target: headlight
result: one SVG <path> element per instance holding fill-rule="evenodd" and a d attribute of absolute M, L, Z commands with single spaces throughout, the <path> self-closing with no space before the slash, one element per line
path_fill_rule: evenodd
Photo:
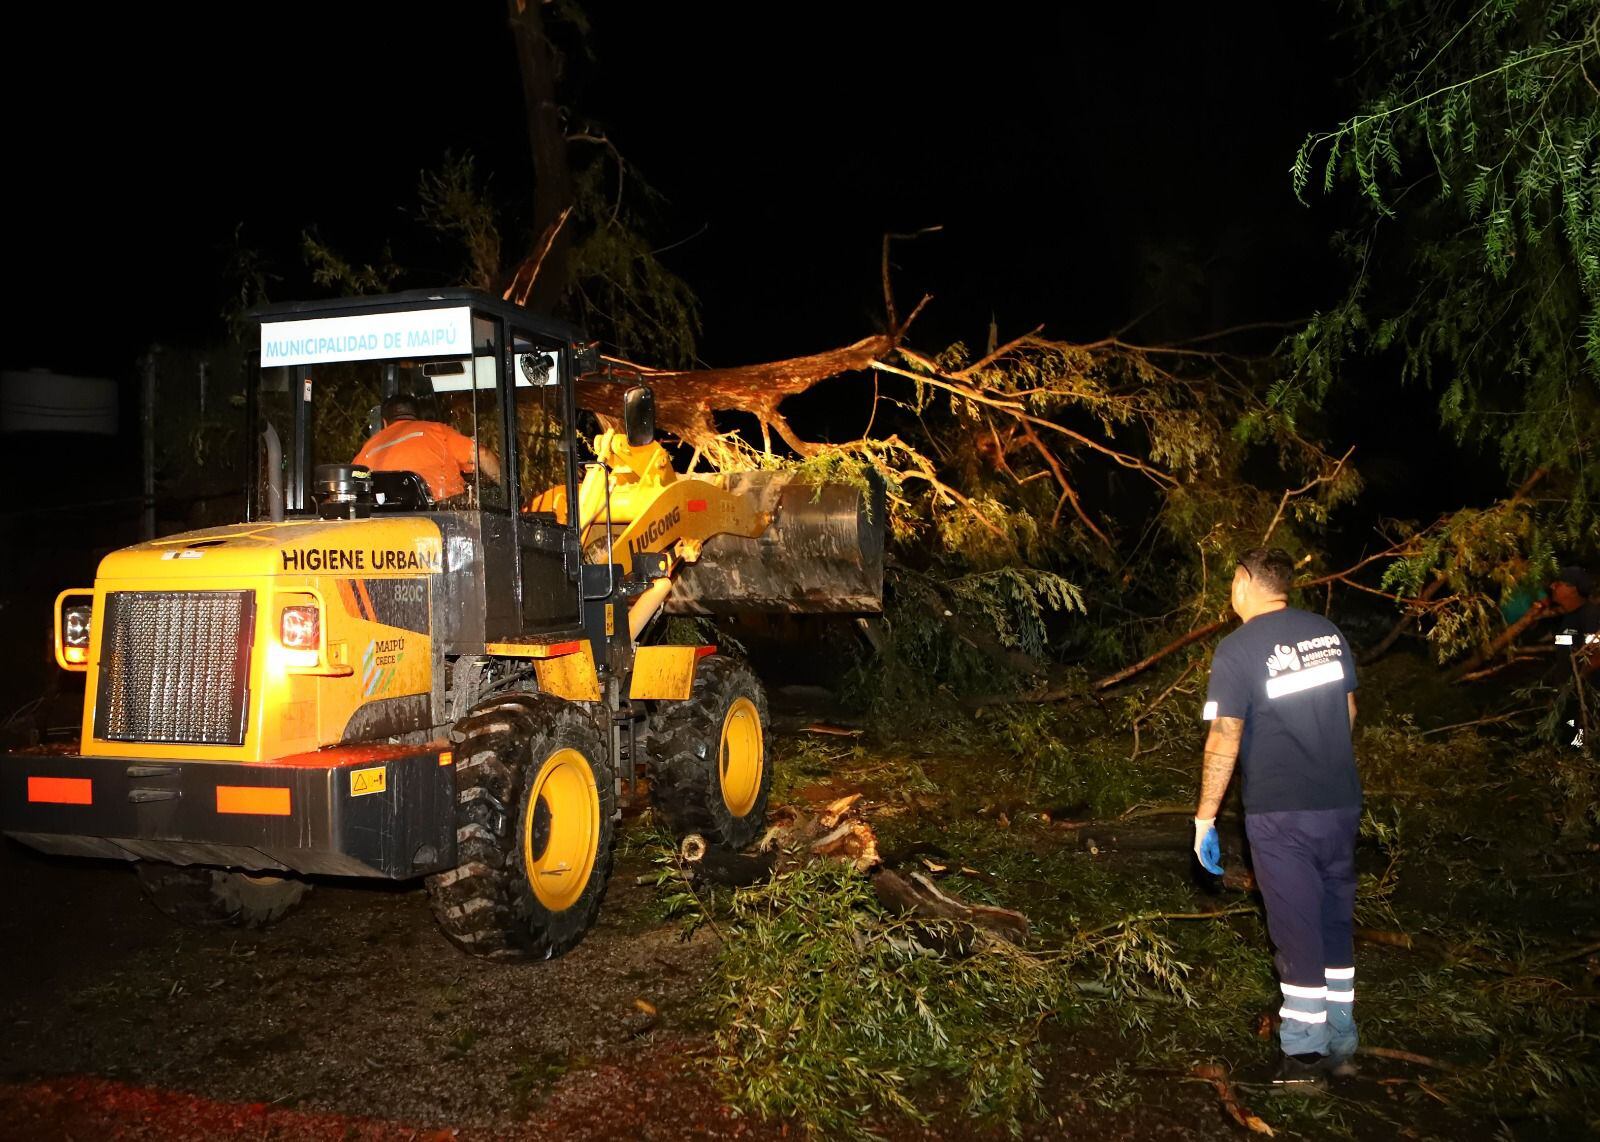
<path fill-rule="evenodd" d="M 287 649 L 316 651 L 320 644 L 320 612 L 316 605 L 286 607 L 282 613 L 280 631 L 280 642 Z"/>
<path fill-rule="evenodd" d="M 92 606 L 83 605 L 66 608 L 63 613 L 63 645 L 69 648 L 85 648 L 89 647 L 92 615 Z"/>
<path fill-rule="evenodd" d="M 82 672 L 88 668 L 91 640 L 93 609 L 92 605 L 93 591 L 88 589 L 70 589 L 57 594 L 52 616 L 52 642 L 57 665 L 66 671 Z"/>

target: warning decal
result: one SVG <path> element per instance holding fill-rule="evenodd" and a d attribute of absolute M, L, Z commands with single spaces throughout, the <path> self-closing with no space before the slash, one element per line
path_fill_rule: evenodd
<path fill-rule="evenodd" d="M 352 797 L 386 792 L 386 765 L 373 768 L 354 770 L 350 773 L 350 792 Z"/>

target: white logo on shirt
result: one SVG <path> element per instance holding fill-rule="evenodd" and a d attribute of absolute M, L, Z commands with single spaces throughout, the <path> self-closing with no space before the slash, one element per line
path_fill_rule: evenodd
<path fill-rule="evenodd" d="M 1301 669 L 1302 664 L 1294 647 L 1278 643 L 1275 648 L 1275 653 L 1268 656 L 1266 663 L 1269 673 L 1269 679 L 1285 671 L 1297 671 Z"/>

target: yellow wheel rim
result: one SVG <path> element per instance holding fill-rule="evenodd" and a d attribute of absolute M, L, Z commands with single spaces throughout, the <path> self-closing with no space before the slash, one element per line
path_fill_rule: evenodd
<path fill-rule="evenodd" d="M 522 825 L 524 865 L 529 883 L 539 903 L 557 913 L 571 907 L 582 895 L 596 862 L 600 832 L 600 807 L 594 772 L 585 757 L 573 748 L 562 748 L 551 754 L 538 769 Z"/>
<path fill-rule="evenodd" d="M 724 803 L 733 817 L 742 818 L 754 808 L 761 788 L 764 764 L 763 740 L 759 714 L 753 701 L 741 696 L 730 705 L 722 727 L 719 760 L 719 776 Z"/>

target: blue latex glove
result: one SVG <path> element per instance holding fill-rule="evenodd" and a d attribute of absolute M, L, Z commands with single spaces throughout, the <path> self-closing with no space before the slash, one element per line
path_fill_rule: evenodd
<path fill-rule="evenodd" d="M 1214 875 L 1222 875 L 1224 871 L 1221 861 L 1220 842 L 1215 823 L 1215 818 L 1207 819 L 1196 818 L 1194 852 L 1202 867 Z"/>

